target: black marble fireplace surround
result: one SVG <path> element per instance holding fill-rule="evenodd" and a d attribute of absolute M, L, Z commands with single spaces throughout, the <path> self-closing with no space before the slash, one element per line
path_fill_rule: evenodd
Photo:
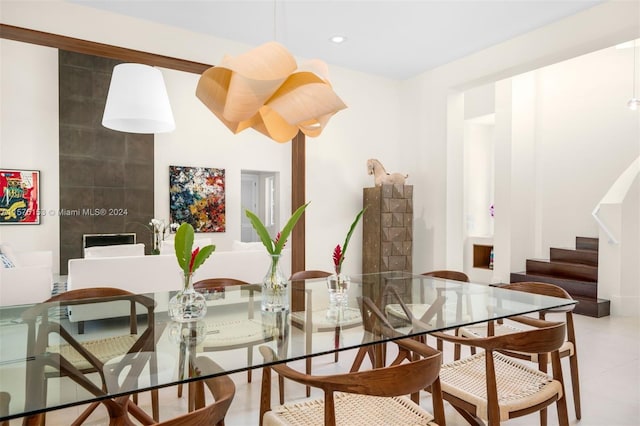
<path fill-rule="evenodd" d="M 146 251 L 150 252 L 151 235 L 147 226 L 154 213 L 154 135 L 131 134 L 113 131 L 102 126 L 101 121 L 113 67 L 121 61 L 59 50 L 59 151 L 60 207 L 60 273 L 66 275 L 68 259 L 83 257 L 83 234 L 136 232 L 137 241 L 147 244 Z"/>

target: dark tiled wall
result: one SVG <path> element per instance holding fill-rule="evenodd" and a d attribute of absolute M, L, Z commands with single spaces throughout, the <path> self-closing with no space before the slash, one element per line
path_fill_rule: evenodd
<path fill-rule="evenodd" d="M 138 242 L 145 243 L 149 252 L 150 233 L 146 226 L 154 215 L 154 135 L 129 134 L 110 130 L 102 126 L 101 121 L 113 67 L 118 61 L 59 50 L 59 82 L 60 138 L 59 155 L 60 191 L 60 274 L 67 274 L 67 263 L 69 259 L 82 257 L 82 235 L 86 233 L 107 233 L 136 232 Z"/>

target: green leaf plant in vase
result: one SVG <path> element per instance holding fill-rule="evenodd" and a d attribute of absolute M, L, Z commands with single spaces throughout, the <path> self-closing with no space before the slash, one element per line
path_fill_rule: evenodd
<path fill-rule="evenodd" d="M 348 299 L 347 295 L 350 282 L 350 278 L 342 273 L 342 265 L 344 261 L 349 242 L 356 227 L 363 215 L 366 207 L 359 211 L 350 227 L 342 246 L 338 244 L 333 251 L 333 259 L 335 274 L 327 277 L 327 285 L 329 293 L 330 307 L 346 307 L 348 303 Z"/>
<path fill-rule="evenodd" d="M 174 245 L 177 261 L 180 268 L 180 276 L 182 287 L 169 301 L 169 315 L 172 320 L 180 322 L 187 322 L 196 321 L 205 316 L 207 307 L 205 297 L 193 288 L 193 276 L 196 271 L 210 256 L 215 250 L 215 245 L 209 245 L 193 249 L 194 235 L 194 230 L 191 224 L 183 223 L 178 229 L 175 235 Z"/>
<path fill-rule="evenodd" d="M 291 216 L 282 230 L 273 239 L 269 234 L 268 230 L 261 221 L 258 216 L 249 210 L 245 212 L 255 230 L 266 249 L 270 258 L 269 268 L 263 280 L 261 300 L 261 310 L 269 312 L 275 312 L 286 311 L 290 308 L 288 279 L 281 271 L 279 265 L 283 249 L 290 234 L 309 203 L 299 206 Z"/>

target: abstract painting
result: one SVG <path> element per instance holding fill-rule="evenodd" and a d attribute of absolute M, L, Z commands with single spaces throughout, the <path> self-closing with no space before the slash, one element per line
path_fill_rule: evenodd
<path fill-rule="evenodd" d="M 39 188 L 39 171 L 17 170 L 8 170 L 0 169 L 0 224 L 40 224 Z"/>
<path fill-rule="evenodd" d="M 196 232 L 225 232 L 226 228 L 225 207 L 225 169 L 178 166 L 169 166 L 170 202 L 170 223 L 190 223 Z"/>

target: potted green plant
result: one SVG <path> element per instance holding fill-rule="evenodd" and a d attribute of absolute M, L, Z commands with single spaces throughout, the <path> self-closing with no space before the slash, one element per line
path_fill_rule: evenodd
<path fill-rule="evenodd" d="M 347 298 L 343 296 L 347 293 L 350 282 L 350 278 L 342 273 L 342 265 L 345 257 L 349 242 L 356 227 L 363 215 L 366 209 L 366 207 L 358 212 L 348 231 L 344 242 L 342 245 L 338 244 L 334 249 L 332 258 L 334 265 L 335 275 L 327 277 L 327 286 L 329 291 L 330 301 L 333 306 L 341 305 L 342 306 L 347 303 Z"/>
<path fill-rule="evenodd" d="M 195 232 L 191 224 L 187 223 L 183 223 L 178 229 L 176 233 L 174 243 L 176 258 L 181 271 L 180 272 L 182 287 L 169 301 L 169 314 L 172 319 L 176 321 L 183 322 L 193 321 L 201 318 L 205 316 L 207 307 L 205 297 L 193 288 L 193 276 L 195 272 L 211 255 L 215 250 L 215 245 L 209 245 L 193 249 L 194 236 Z"/>
<path fill-rule="evenodd" d="M 263 280 L 262 296 L 262 300 L 261 304 L 262 310 L 274 312 L 288 310 L 290 305 L 288 291 L 288 278 L 280 271 L 279 264 L 282 251 L 291 232 L 309 204 L 308 202 L 296 209 L 282 230 L 277 234 L 275 238 L 271 237 L 267 229 L 258 216 L 249 210 L 246 210 L 246 214 L 266 249 L 270 257 L 270 266 Z"/>

